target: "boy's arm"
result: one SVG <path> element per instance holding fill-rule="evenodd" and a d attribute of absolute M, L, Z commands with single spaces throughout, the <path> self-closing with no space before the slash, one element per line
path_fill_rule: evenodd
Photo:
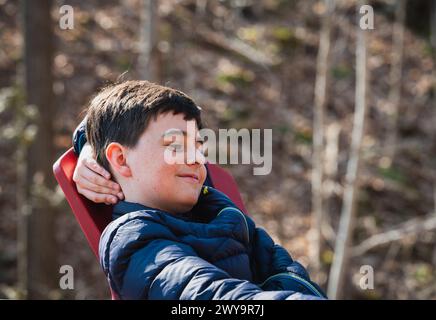
<path fill-rule="evenodd" d="M 124 198 L 124 196 L 119 185 L 111 180 L 111 176 L 110 173 L 97 163 L 97 161 L 93 158 L 92 149 L 86 138 L 86 116 L 75 130 L 73 136 L 73 147 L 75 154 L 79 156 L 73 176 L 73 180 L 76 184 L 78 192 L 90 200 L 97 203 L 116 204 L 120 198 L 120 200 Z"/>
<path fill-rule="evenodd" d="M 244 215 L 249 228 L 252 266 L 252 270 L 258 283 L 262 283 L 262 289 L 267 290 L 284 290 L 291 289 L 303 293 L 325 297 L 325 295 L 317 285 L 311 281 L 307 272 L 301 264 L 293 260 L 287 251 L 282 247 L 274 242 L 265 230 L 256 227 L 254 221 L 247 216 Z M 203 187 L 198 201 L 196 205 L 191 211 L 196 218 L 202 217 L 206 222 L 215 217 L 221 211 L 227 208 L 236 208 L 243 214 L 229 198 L 223 193 L 216 189 L 209 187 Z"/>
<path fill-rule="evenodd" d="M 286 250 L 274 242 L 264 229 L 256 227 L 255 222 L 249 217 L 244 214 L 249 230 L 250 245 L 252 252 L 253 261 L 255 265 L 254 270 L 257 278 L 260 282 L 277 273 L 284 272 L 289 268 L 294 272 L 305 278 L 310 278 L 303 266 L 293 260 Z M 207 221 L 214 218 L 221 211 L 227 208 L 235 208 L 242 212 L 225 194 L 215 188 L 203 186 L 197 204 L 190 210 L 194 217 L 198 218 L 202 217 Z"/>
<path fill-rule="evenodd" d="M 308 299 L 312 299 L 315 297 L 302 294 L 296 291 L 285 290 L 277 291 L 265 291 L 249 281 L 233 278 L 223 270 L 204 260 L 197 256 L 191 248 L 184 248 L 180 246 L 180 256 L 174 259 L 163 268 L 155 277 L 149 290 L 149 299 L 169 299 L 192 300 L 256 300 L 260 299 L 265 300 Z"/>
<path fill-rule="evenodd" d="M 257 271 L 258 281 L 261 282 L 260 287 L 265 290 L 293 290 L 307 294 L 311 294 L 322 297 L 327 298 L 327 296 L 319 286 L 311 280 L 309 275 L 305 268 L 298 262 L 292 259 L 287 250 L 274 242 L 264 229 L 256 227 L 255 231 L 254 242 L 252 245 L 254 267 Z"/>

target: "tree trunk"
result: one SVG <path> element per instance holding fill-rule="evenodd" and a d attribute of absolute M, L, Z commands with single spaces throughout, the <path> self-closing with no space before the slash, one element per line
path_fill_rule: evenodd
<path fill-rule="evenodd" d="M 26 167 L 25 202 L 21 204 L 23 208 L 28 208 L 23 212 L 24 228 L 23 240 L 27 242 L 22 247 L 25 251 L 26 261 L 21 261 L 21 268 L 25 273 L 24 285 L 27 298 L 32 299 L 50 298 L 53 290 L 56 286 L 59 273 L 56 262 L 55 224 L 53 211 L 46 191 L 54 188 L 54 180 L 52 172 L 53 154 L 53 132 L 52 128 L 53 112 L 53 86 L 52 71 L 53 37 L 52 22 L 50 13 L 51 5 L 51 0 L 23 0 L 25 45 L 25 81 L 26 103 L 35 106 L 38 112 L 35 122 L 36 134 L 26 151 L 27 157 Z"/>
<path fill-rule="evenodd" d="M 433 92 L 433 104 L 432 102 L 433 110 L 433 119 L 434 119 L 433 123 L 436 123 L 436 1 L 432 1 L 432 6 L 430 20 L 431 18 L 430 25 L 430 40 L 432 49 L 433 65 L 433 74 L 432 78 L 433 84 L 432 88 Z M 433 171 L 433 186 L 434 208 L 434 213 L 436 216 L 436 161 L 434 156 L 431 164 Z M 436 128 L 434 128 L 432 133 L 433 137 L 433 144 L 431 147 L 430 154 L 436 154 Z M 433 264 L 436 264 L 436 245 L 435 245 L 432 258 Z"/>
<path fill-rule="evenodd" d="M 365 116 L 367 104 L 367 50 L 366 36 L 367 31 L 360 29 L 358 22 L 357 25 L 356 65 L 356 80 L 355 109 L 352 136 L 350 155 L 347 167 L 346 179 L 344 191 L 343 202 L 338 234 L 336 241 L 333 263 L 330 272 L 328 288 L 328 296 L 332 299 L 339 299 L 342 297 L 344 280 L 346 276 L 347 265 L 349 258 L 349 250 L 352 244 L 352 238 L 354 226 L 356 195 L 358 191 L 358 179 L 361 145 L 364 132 Z"/>
<path fill-rule="evenodd" d="M 398 110 L 401 97 L 401 92 L 403 56 L 405 22 L 405 11 L 407 0 L 399 0 L 396 4 L 396 20 L 393 27 L 393 39 L 392 56 L 390 76 L 390 90 L 388 100 L 388 122 L 386 146 L 387 157 L 392 161 L 395 156 L 397 142 Z"/>
<path fill-rule="evenodd" d="M 317 62 L 317 73 L 315 87 L 314 112 L 313 132 L 313 152 L 312 187 L 313 241 L 313 249 L 312 258 L 316 275 L 319 273 L 321 266 L 320 257 L 322 246 L 322 235 L 323 211 L 323 192 L 322 188 L 323 180 L 323 160 L 324 138 L 324 111 L 327 98 L 326 92 L 328 77 L 328 70 L 330 46 L 331 22 L 335 4 L 335 0 L 325 0 L 325 11 L 321 33 Z"/>
<path fill-rule="evenodd" d="M 140 76 L 142 79 L 154 82 L 161 82 L 162 78 L 161 69 L 160 56 L 157 44 L 158 44 L 158 36 L 157 32 L 158 28 L 158 0 L 143 0 L 143 6 L 141 15 L 140 46 L 139 66 Z"/>

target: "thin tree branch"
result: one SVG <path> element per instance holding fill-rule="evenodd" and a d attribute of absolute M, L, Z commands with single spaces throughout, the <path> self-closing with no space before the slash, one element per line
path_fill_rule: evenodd
<path fill-rule="evenodd" d="M 415 218 L 407 221 L 399 226 L 395 228 L 372 236 L 364 241 L 360 244 L 352 249 L 352 255 L 353 257 L 362 255 L 368 251 L 395 241 L 400 241 L 405 237 L 412 234 L 417 234 L 422 232 L 436 229 L 436 217 L 433 213 L 430 216 L 424 219 L 417 219 Z"/>

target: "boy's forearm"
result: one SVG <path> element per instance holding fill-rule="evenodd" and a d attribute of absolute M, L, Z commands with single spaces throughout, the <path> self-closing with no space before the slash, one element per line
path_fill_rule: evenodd
<path fill-rule="evenodd" d="M 75 153 L 78 157 L 81 152 L 83 148 L 87 141 L 86 136 L 86 122 L 87 118 L 85 117 L 78 126 L 75 130 L 73 134 L 73 147 Z"/>
<path fill-rule="evenodd" d="M 297 299 L 307 300 L 317 298 L 313 296 L 302 294 L 296 291 L 288 290 L 265 291 L 249 281 L 233 278 L 224 271 L 217 267 L 196 256 L 187 256 L 181 259 L 178 259 L 166 266 L 157 277 L 160 281 L 154 280 L 149 292 L 149 299 L 169 299 L 192 300 L 274 300 Z M 186 282 L 178 281 L 181 291 L 171 290 L 167 287 L 162 287 L 162 283 L 171 283 L 168 279 L 178 278 L 174 275 L 188 280 Z"/>
<path fill-rule="evenodd" d="M 255 265 L 254 269 L 258 270 L 257 281 L 261 282 L 260 287 L 264 290 L 270 291 L 281 290 L 289 290 L 316 296 L 323 298 L 327 298 L 325 294 L 317 284 L 311 281 L 310 277 L 306 269 L 298 262 L 293 259 L 286 249 L 274 242 L 265 230 L 256 227 L 256 234 L 255 239 L 257 240 L 253 247 L 253 251 L 256 256 L 254 260 Z"/>
<path fill-rule="evenodd" d="M 93 156 L 93 151 L 91 146 L 86 140 L 82 147 L 81 145 L 80 151 L 79 158 L 92 158 Z"/>
<path fill-rule="evenodd" d="M 304 278 L 309 278 L 308 273 L 302 265 L 292 259 L 292 258 L 288 251 L 281 246 L 275 243 L 267 232 L 261 228 L 256 228 L 254 237 L 255 241 L 252 244 L 252 249 L 254 256 L 255 270 L 258 270 L 258 281 L 263 282 L 268 278 L 276 274 L 289 271 L 295 273 Z"/>

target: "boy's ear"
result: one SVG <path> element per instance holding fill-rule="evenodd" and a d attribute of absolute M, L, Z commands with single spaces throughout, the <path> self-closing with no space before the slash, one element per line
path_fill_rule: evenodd
<path fill-rule="evenodd" d="M 127 149 L 122 145 L 116 142 L 112 142 L 106 147 L 105 154 L 107 159 L 114 171 L 124 177 L 131 177 L 132 173 L 130 168 L 127 163 Z"/>

